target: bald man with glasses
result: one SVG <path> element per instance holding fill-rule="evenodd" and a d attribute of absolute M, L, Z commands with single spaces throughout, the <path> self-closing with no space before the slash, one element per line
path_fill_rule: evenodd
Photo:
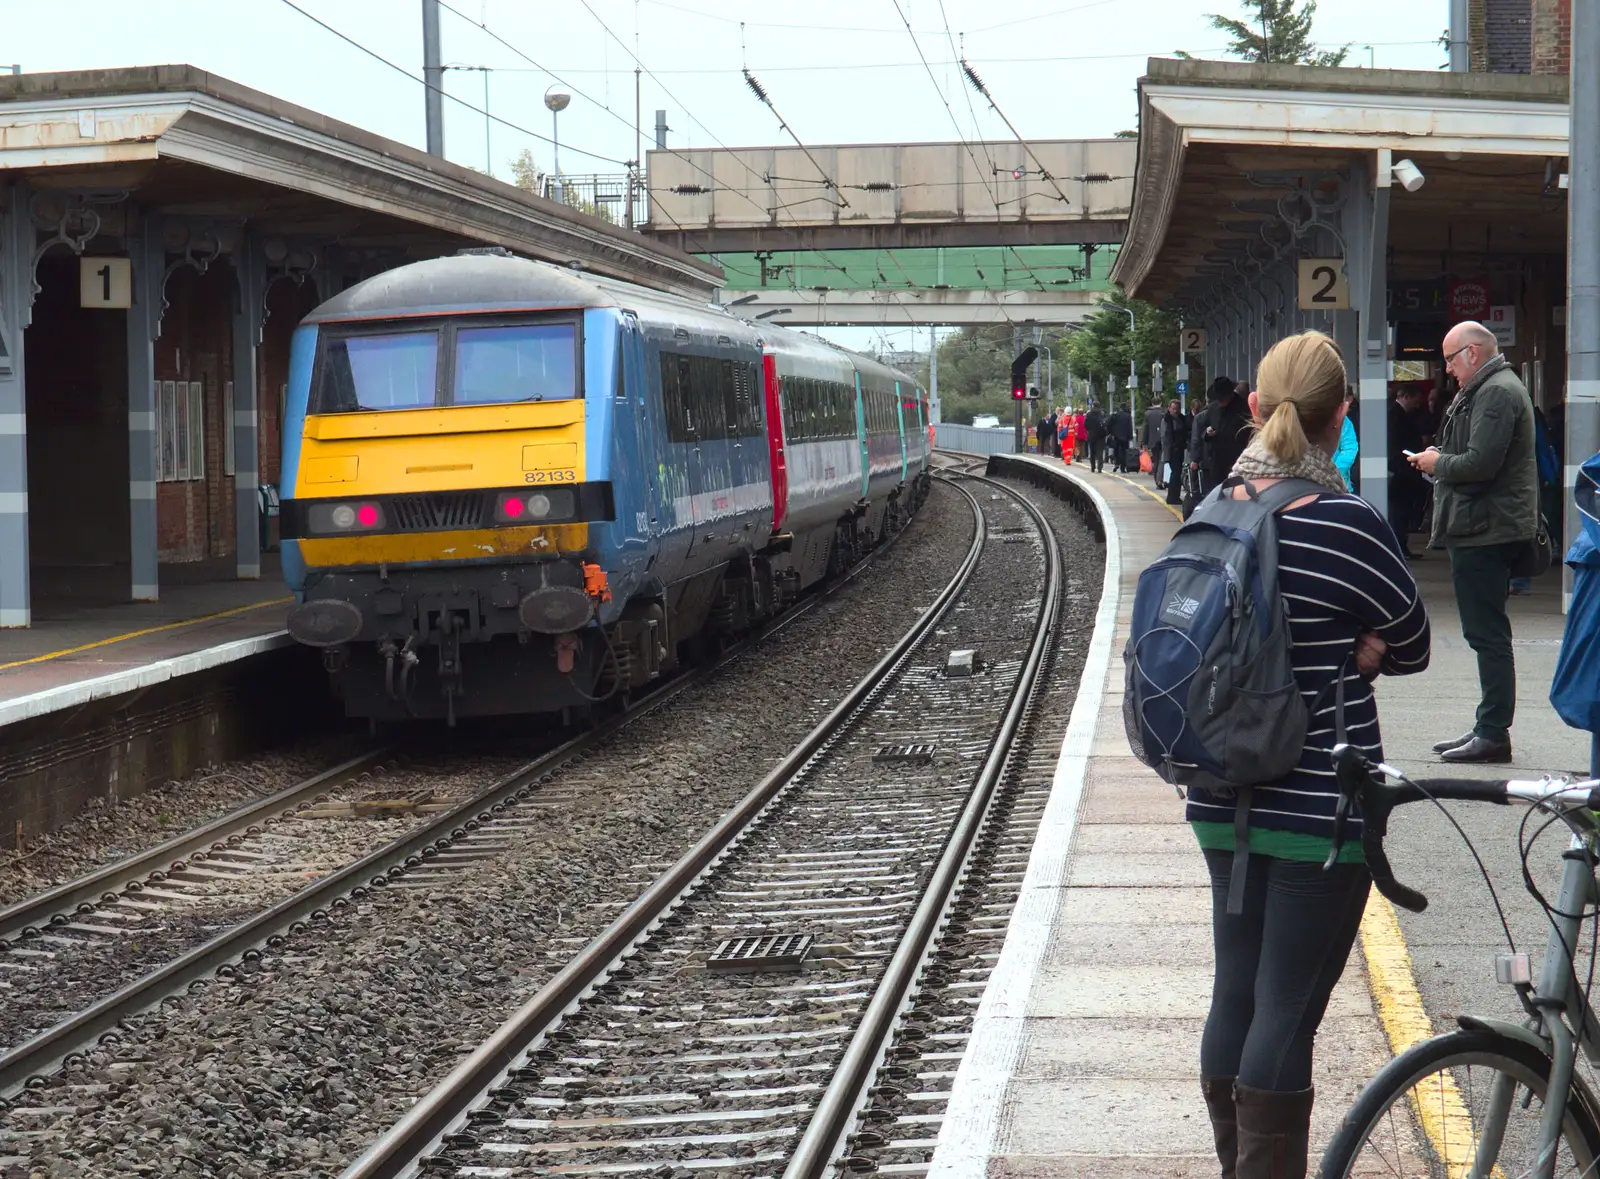
<path fill-rule="evenodd" d="M 1432 746 L 1446 763 L 1506 763 L 1512 759 L 1510 731 L 1515 709 L 1516 689 L 1511 627 L 1506 605 L 1513 571 L 1538 533 L 1539 513 L 1534 414 L 1530 396 L 1500 351 L 1493 333 L 1478 322 L 1457 323 L 1444 338 L 1445 369 L 1461 387 L 1446 413 L 1438 445 L 1407 458 L 1416 469 L 1435 480 L 1432 547 L 1448 551 L 1464 637 L 1477 655 L 1481 698 L 1472 731 Z"/>

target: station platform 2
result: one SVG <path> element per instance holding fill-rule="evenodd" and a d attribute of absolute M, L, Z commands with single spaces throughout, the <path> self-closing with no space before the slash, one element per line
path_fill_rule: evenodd
<path fill-rule="evenodd" d="M 230 573 L 207 580 L 208 569 L 164 568 L 160 601 L 116 603 L 108 582 L 126 585 L 126 572 L 100 570 L 51 572 L 42 578 L 31 627 L 0 630 L 0 727 L 137 690 L 231 663 L 290 644 L 283 622 L 291 600 L 279 574 L 275 554 L 265 554 L 260 580 L 236 580 Z"/>
<path fill-rule="evenodd" d="M 1204 864 L 1177 793 L 1131 755 L 1122 723 L 1123 651 L 1137 576 L 1169 540 L 1180 519 L 1143 475 L 1089 474 L 1087 467 L 1029 456 L 1009 457 L 1053 468 L 1087 488 L 1105 523 L 1105 584 L 1082 684 L 1063 743 L 1053 788 L 1001 954 L 988 983 L 942 1124 L 929 1179 L 1021 1177 L 1187 1179 L 1219 1174 L 1199 1085 L 1198 1045 L 1211 987 L 1210 891 Z M 1423 998 L 1394 908 L 1374 892 L 1351 962 L 1335 992 L 1318 1040 L 1311 1166 L 1360 1087 L 1393 1055 L 1454 1021 Z M 1433 550 L 1413 565 L 1433 622 L 1433 654 L 1429 669 L 1418 676 L 1378 681 L 1386 758 L 1399 766 L 1439 770 L 1432 742 L 1470 729 L 1478 697 L 1475 657 L 1461 637 L 1445 553 Z M 1546 702 L 1563 629 L 1559 567 L 1510 604 L 1520 685 L 1513 774 L 1580 770 L 1588 765 L 1589 735 L 1564 727 Z M 1483 767 L 1482 777 L 1507 777 L 1506 767 Z"/>

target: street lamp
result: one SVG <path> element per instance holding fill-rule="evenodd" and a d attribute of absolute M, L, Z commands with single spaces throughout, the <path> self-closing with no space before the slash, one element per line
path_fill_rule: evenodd
<path fill-rule="evenodd" d="M 1130 348 L 1130 365 L 1128 381 L 1128 387 L 1130 402 L 1129 406 L 1130 418 L 1135 412 L 1134 400 L 1137 387 L 1137 376 L 1133 352 L 1134 344 L 1133 336 L 1135 327 L 1135 318 L 1133 309 L 1114 304 L 1107 305 L 1130 316 L 1129 344 Z M 1111 399 L 1111 395 L 1108 388 L 1108 404 Z"/>
<path fill-rule="evenodd" d="M 556 85 L 550 87 L 544 94 L 544 105 L 552 112 L 553 142 L 553 174 L 555 179 L 552 190 L 552 199 L 562 202 L 559 161 L 559 141 L 558 118 L 559 113 L 570 105 L 572 94 L 563 87 Z"/>

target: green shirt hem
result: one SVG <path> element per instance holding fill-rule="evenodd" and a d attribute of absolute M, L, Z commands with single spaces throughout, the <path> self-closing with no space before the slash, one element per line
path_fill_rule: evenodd
<path fill-rule="evenodd" d="M 1284 860 L 1324 862 L 1332 847 L 1331 837 L 1252 827 L 1249 833 L 1250 852 Z M 1225 822 L 1191 821 L 1191 825 L 1202 849 L 1233 852 L 1235 845 L 1234 824 Z M 1341 849 L 1338 863 L 1364 863 L 1364 857 L 1359 840 L 1348 840 Z"/>

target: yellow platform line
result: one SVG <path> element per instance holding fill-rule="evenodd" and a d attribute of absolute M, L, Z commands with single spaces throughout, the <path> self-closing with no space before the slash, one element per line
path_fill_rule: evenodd
<path fill-rule="evenodd" d="M 1168 510 L 1181 522 L 1183 519 L 1181 507 L 1168 503 L 1163 496 L 1152 488 L 1144 486 L 1118 473 L 1113 473 L 1110 477 L 1114 478 L 1135 490 L 1144 493 Z"/>
<path fill-rule="evenodd" d="M 1360 929 L 1372 996 L 1392 1053 L 1397 1055 L 1435 1034 L 1416 984 L 1412 963 L 1393 907 L 1388 900 L 1375 891 L 1370 894 Z M 1412 1108 L 1437 1157 L 1444 1162 L 1450 1179 L 1468 1176 L 1474 1165 L 1475 1138 L 1470 1114 L 1451 1073 L 1442 1070 L 1409 1095 Z"/>
<path fill-rule="evenodd" d="M 267 607 L 285 605 L 294 599 L 289 596 L 234 608 L 195 618 L 160 625 L 21 660 L 0 664 L 0 671 L 44 662 L 128 640 L 236 615 Z"/>

